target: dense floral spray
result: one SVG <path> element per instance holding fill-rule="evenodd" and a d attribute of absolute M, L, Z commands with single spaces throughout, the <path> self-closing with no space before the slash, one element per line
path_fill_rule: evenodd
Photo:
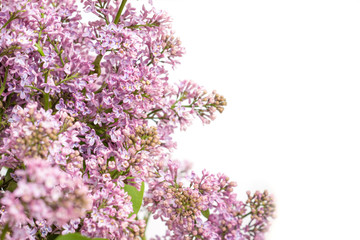
<path fill-rule="evenodd" d="M 1 0 L 0 5 L 0 165 L 3 173 L 0 182 L 0 239 L 87 239 L 92 238 L 117 239 L 145 239 L 146 226 L 150 215 L 164 222 L 168 229 L 165 235 L 154 239 L 225 239 L 256 240 L 263 239 L 274 211 L 273 198 L 265 191 L 252 193 L 248 192 L 246 201 L 238 200 L 233 188 L 237 185 L 223 174 L 212 174 L 205 170 L 200 175 L 189 171 L 188 167 L 172 159 L 171 152 L 177 146 L 172 136 L 176 127 L 185 130 L 196 117 L 206 124 L 215 119 L 216 111 L 221 113 L 226 105 L 226 99 L 215 92 L 208 92 L 190 80 L 172 84 L 168 81 L 168 66 L 175 67 L 184 53 L 181 42 L 172 32 L 170 19 L 165 12 L 156 10 L 150 3 L 140 9 L 135 9 L 126 1 L 92 0 Z M 92 21 L 82 22 L 81 10 L 93 15 Z"/>

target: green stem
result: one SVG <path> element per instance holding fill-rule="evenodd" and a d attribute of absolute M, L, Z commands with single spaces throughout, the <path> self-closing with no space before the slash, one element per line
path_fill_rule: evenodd
<path fill-rule="evenodd" d="M 26 87 L 39 91 L 43 94 L 46 94 L 44 91 L 38 88 L 33 86 L 26 85 L 23 87 Z"/>
<path fill-rule="evenodd" d="M 64 68 L 65 64 L 63 60 L 61 55 L 62 53 L 62 51 L 59 51 L 55 43 L 48 38 L 48 40 L 54 48 L 55 50 L 55 51 L 60 59 L 61 63 Z"/>
<path fill-rule="evenodd" d="M 144 236 L 143 235 L 142 240 L 146 240 L 146 234 L 145 236 L 147 225 L 148 227 L 148 222 L 151 215 L 151 212 L 148 212 L 147 216 L 146 214 L 144 221 L 145 219 L 145 223 Z"/>
<path fill-rule="evenodd" d="M 43 93 L 44 97 L 43 99 L 44 109 L 47 111 L 50 107 L 50 103 L 49 99 L 50 97 L 49 93 L 45 93 L 45 92 Z M 48 75 L 49 72 L 47 71 L 44 75 L 45 79 L 45 83 L 47 83 L 47 79 Z"/>
<path fill-rule="evenodd" d="M 40 43 L 42 32 L 44 29 L 41 25 L 40 30 L 38 34 L 38 39 L 37 44 L 40 45 Z"/>
<path fill-rule="evenodd" d="M 16 19 L 16 13 L 11 13 L 9 20 L 6 22 L 0 30 L 1 30 L 6 27 L 9 23 L 15 19 Z"/>
<path fill-rule="evenodd" d="M 0 52 L 0 57 L 7 55 L 9 55 L 13 53 L 16 49 L 20 49 L 22 48 L 16 45 L 13 45 L 9 47 Z"/>
<path fill-rule="evenodd" d="M 41 46 L 37 43 L 33 44 L 37 47 L 37 49 L 41 56 L 45 56 L 45 55 Z"/>
<path fill-rule="evenodd" d="M 102 1 L 100 0 L 98 0 L 98 2 L 101 8 L 105 7 L 102 5 Z"/>
<path fill-rule="evenodd" d="M 76 74 L 69 76 L 71 77 L 68 77 L 61 81 L 55 84 L 57 86 L 63 83 L 76 78 L 80 76 L 80 74 L 78 73 L 74 73 Z"/>
<path fill-rule="evenodd" d="M 9 230 L 9 225 L 10 224 L 6 223 L 2 231 L 2 233 L 0 239 L 3 240 L 5 239 L 6 234 Z"/>
<path fill-rule="evenodd" d="M 49 93 L 45 93 L 44 96 L 44 109 L 47 111 L 50 107 L 49 108 L 50 103 L 49 98 Z"/>
<path fill-rule="evenodd" d="M 155 23 L 149 23 L 143 24 L 131 25 L 124 28 L 137 29 L 143 27 L 158 27 L 160 24 L 157 22 L 153 22 Z"/>
<path fill-rule="evenodd" d="M 250 212 L 240 217 L 243 219 L 251 214 L 251 210 Z"/>
<path fill-rule="evenodd" d="M 120 17 L 127 1 L 128 0 L 122 0 L 122 1 L 116 16 L 114 20 L 114 23 L 117 24 L 118 24 L 118 23 L 120 19 Z"/>
<path fill-rule="evenodd" d="M 102 16 L 98 16 L 101 18 L 105 20 L 107 25 L 111 24 L 110 23 L 108 20 L 106 15 L 99 10 L 96 10 L 96 12 L 100 15 Z"/>
<path fill-rule="evenodd" d="M 107 86 L 106 82 L 103 82 L 103 83 L 99 89 L 94 92 L 94 94 L 96 94 L 102 92 L 103 89 Z"/>
<path fill-rule="evenodd" d="M 43 53 L 43 49 L 41 45 L 41 38 L 42 32 L 44 29 L 44 27 L 40 26 L 40 29 L 38 33 L 38 39 L 37 43 L 33 44 L 37 47 L 37 49 L 41 56 L 45 56 L 44 51 Z"/>

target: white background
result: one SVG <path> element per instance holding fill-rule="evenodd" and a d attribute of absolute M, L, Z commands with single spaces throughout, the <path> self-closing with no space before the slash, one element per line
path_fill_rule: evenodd
<path fill-rule="evenodd" d="M 175 155 L 180 159 L 187 159 L 193 162 L 196 171 L 206 168 L 215 173 L 224 172 L 237 182 L 239 197 L 245 199 L 245 190 L 267 189 L 274 194 L 277 204 L 277 214 L 266 240 L 312 240 L 359 239 L 360 209 L 359 167 L 360 121 L 360 83 L 360 1 L 282 0 L 221 0 L 153 0 L 156 7 L 166 10 L 173 18 L 174 29 L 188 51 L 172 76 L 174 80 L 191 79 L 211 90 L 215 89 L 228 99 L 228 107 L 212 124 L 204 126 L 198 122 L 183 132 L 177 134 L 178 149 Z M 152 235 L 160 230 L 150 226 L 148 233 Z"/>
<path fill-rule="evenodd" d="M 227 98 L 228 105 L 224 112 L 212 124 L 204 126 L 198 121 L 185 132 L 180 132 L 175 137 L 178 141 L 178 149 L 174 154 L 179 159 L 192 161 L 197 172 L 205 168 L 214 173 L 223 172 L 239 183 L 236 192 L 245 200 L 245 191 L 267 189 L 275 195 L 277 206 L 277 216 L 267 236 L 267 240 L 317 240 L 360 239 L 360 186 L 359 163 L 360 127 L 360 1 L 340 0 L 221 0 L 153 0 L 156 7 L 167 11 L 173 18 L 174 29 L 182 41 L 187 51 L 180 66 L 171 74 L 172 80 L 192 79 L 210 91 L 215 89 Z M 146 232 L 151 236 L 161 233 L 165 229 L 153 221 Z M 136 5 L 142 2 L 128 0 Z"/>

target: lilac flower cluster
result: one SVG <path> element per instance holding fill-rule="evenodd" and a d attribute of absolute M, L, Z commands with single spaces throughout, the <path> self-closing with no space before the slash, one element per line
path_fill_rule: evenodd
<path fill-rule="evenodd" d="M 216 112 L 223 112 L 227 100 L 215 92 L 209 93 L 192 81 L 181 81 L 177 86 L 168 82 L 168 69 L 177 65 L 185 50 L 171 28 L 171 20 L 165 12 L 156 10 L 152 5 L 135 10 L 127 1 L 93 0 L 81 0 L 85 11 L 94 17 L 89 23 L 82 21 L 80 9 L 76 0 L 2 0 L 0 6 L 0 166 L 6 173 L 0 180 L 0 226 L 2 239 L 53 239 L 60 235 L 76 232 L 88 237 L 100 237 L 108 239 L 145 239 L 145 231 L 149 214 L 164 221 L 169 229 L 165 239 L 261 239 L 274 210 L 272 197 L 266 192 L 250 195 L 245 203 L 238 200 L 232 190 L 237 185 L 222 174 L 214 175 L 204 171 L 201 176 L 179 169 L 179 164 L 171 160 L 171 152 L 177 146 L 172 136 L 177 127 L 184 131 L 196 117 L 206 124 L 215 119 Z M 148 214 L 138 214 L 140 209 Z"/>
<path fill-rule="evenodd" d="M 247 202 L 243 202 L 236 199 L 236 195 L 233 191 L 233 187 L 237 185 L 235 182 L 230 182 L 228 177 L 222 174 L 210 174 L 205 169 L 200 177 L 193 172 L 185 178 L 182 177 L 179 168 L 179 163 L 171 161 L 165 165 L 158 165 L 153 173 L 154 178 L 149 181 L 150 192 L 144 200 L 145 204 L 150 212 L 154 214 L 155 219 L 159 218 L 166 223 L 169 230 L 166 235 L 170 239 L 241 239 L 245 240 L 252 239 L 260 239 L 267 226 L 269 217 L 273 217 L 274 209 L 273 199 L 266 191 L 262 194 L 257 191 L 253 197 L 248 193 L 249 197 Z M 250 220 L 246 221 L 246 216 L 250 216 Z"/>

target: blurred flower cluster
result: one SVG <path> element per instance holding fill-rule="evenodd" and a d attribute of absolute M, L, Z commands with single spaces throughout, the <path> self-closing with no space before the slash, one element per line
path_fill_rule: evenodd
<path fill-rule="evenodd" d="M 121 239 L 146 239 L 145 232 L 150 215 L 165 222 L 168 229 L 165 236 L 156 236 L 156 239 L 263 239 L 274 211 L 273 199 L 267 192 L 250 194 L 247 201 L 238 200 L 233 188 L 237 185 L 222 174 L 211 174 L 204 170 L 200 176 L 172 159 L 171 154 L 177 144 L 171 137 L 177 127 L 184 131 L 196 117 L 206 124 L 215 119 L 215 114 L 224 110 L 226 99 L 214 91 L 210 93 L 192 81 L 183 81 L 172 85 L 168 79 L 168 71 L 177 65 L 185 50 L 171 28 L 171 19 L 162 11 L 156 10 L 152 4 L 145 4 L 142 9 L 134 9 L 128 1 L 92 0 L 1 0 L 0 6 L 0 167 L 3 173 L 0 180 L 0 239 L 52 239 L 71 233 L 77 233 L 90 238 Z M 92 21 L 83 22 L 81 10 L 92 15 Z"/>

